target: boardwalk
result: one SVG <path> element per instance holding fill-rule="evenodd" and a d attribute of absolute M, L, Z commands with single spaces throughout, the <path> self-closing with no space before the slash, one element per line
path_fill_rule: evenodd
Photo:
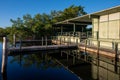
<path fill-rule="evenodd" d="M 119 54 L 116 54 L 115 50 L 112 50 L 112 49 L 107 49 L 107 48 L 100 48 L 98 49 L 98 47 L 97 46 L 89 46 L 89 45 L 87 45 L 85 43 L 76 44 L 78 46 L 78 48 L 80 51 L 86 52 L 91 54 L 95 54 L 99 56 L 100 55 L 100 56 L 103 56 L 111 59 L 112 58 L 112 59 L 115 59 L 115 58 L 120 58 Z M 69 43 L 66 42 L 61 42 L 59 40 L 52 40 L 53 43 L 55 43 L 55 44 L 60 44 L 60 43 L 68 45 Z M 119 50 L 118 53 L 119 53 Z M 72 43 L 73 44 L 73 43 Z M 75 43 L 74 43 L 75 44 Z M 70 44 L 71 45 L 71 44 Z"/>
<path fill-rule="evenodd" d="M 17 55 L 17 52 L 23 52 L 28 51 L 26 52 L 36 51 L 40 51 L 49 50 L 53 50 L 66 49 L 76 49 L 77 47 L 77 45 L 49 45 L 45 46 L 35 46 L 21 47 L 22 48 L 17 47 L 9 48 L 9 54 L 12 53 L 16 53 Z"/>

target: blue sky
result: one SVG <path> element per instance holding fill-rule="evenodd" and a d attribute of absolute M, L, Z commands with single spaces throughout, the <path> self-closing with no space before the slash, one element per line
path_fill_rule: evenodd
<path fill-rule="evenodd" d="M 11 19 L 17 19 L 17 17 L 23 18 L 21 17 L 26 14 L 31 14 L 33 16 L 38 13 L 42 14 L 43 13 L 50 13 L 52 9 L 53 10 L 63 10 L 71 5 L 75 5 L 78 6 L 80 5 L 86 7 L 84 8 L 87 13 L 91 13 L 105 9 L 120 5 L 120 0 L 0 0 L 0 27 L 4 27 L 11 26 L 10 18 Z"/>

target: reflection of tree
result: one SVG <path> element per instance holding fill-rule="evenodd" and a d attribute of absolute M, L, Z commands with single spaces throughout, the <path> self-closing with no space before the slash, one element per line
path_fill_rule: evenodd
<path fill-rule="evenodd" d="M 10 62 L 10 63 L 17 62 L 18 64 L 22 64 L 22 66 L 26 68 L 29 67 L 33 66 L 33 65 L 37 67 L 37 68 L 46 69 L 50 67 L 56 68 L 60 68 L 60 65 L 54 60 L 56 59 L 52 59 L 49 55 L 48 57 L 47 53 L 38 53 L 40 54 L 35 53 L 33 54 L 31 54 L 27 55 L 29 54 L 25 55 L 21 55 L 13 56 L 13 58 Z"/>

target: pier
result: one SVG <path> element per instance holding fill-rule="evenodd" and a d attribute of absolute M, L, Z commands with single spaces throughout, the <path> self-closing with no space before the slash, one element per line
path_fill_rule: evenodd
<path fill-rule="evenodd" d="M 19 52 L 27 52 L 38 51 L 42 51 L 53 50 L 66 49 L 77 49 L 77 45 L 50 45 L 46 46 L 31 46 L 18 48 L 14 47 L 15 48 L 9 48 L 8 52 L 9 50 L 9 54 L 13 53 L 17 54 Z"/>

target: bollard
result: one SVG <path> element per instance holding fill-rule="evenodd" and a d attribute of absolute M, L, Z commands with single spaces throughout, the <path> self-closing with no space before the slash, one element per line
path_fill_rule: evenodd
<path fill-rule="evenodd" d="M 7 61 L 7 37 L 3 37 L 3 47 L 2 58 L 2 62 L 1 73 L 4 73 L 6 71 Z"/>

